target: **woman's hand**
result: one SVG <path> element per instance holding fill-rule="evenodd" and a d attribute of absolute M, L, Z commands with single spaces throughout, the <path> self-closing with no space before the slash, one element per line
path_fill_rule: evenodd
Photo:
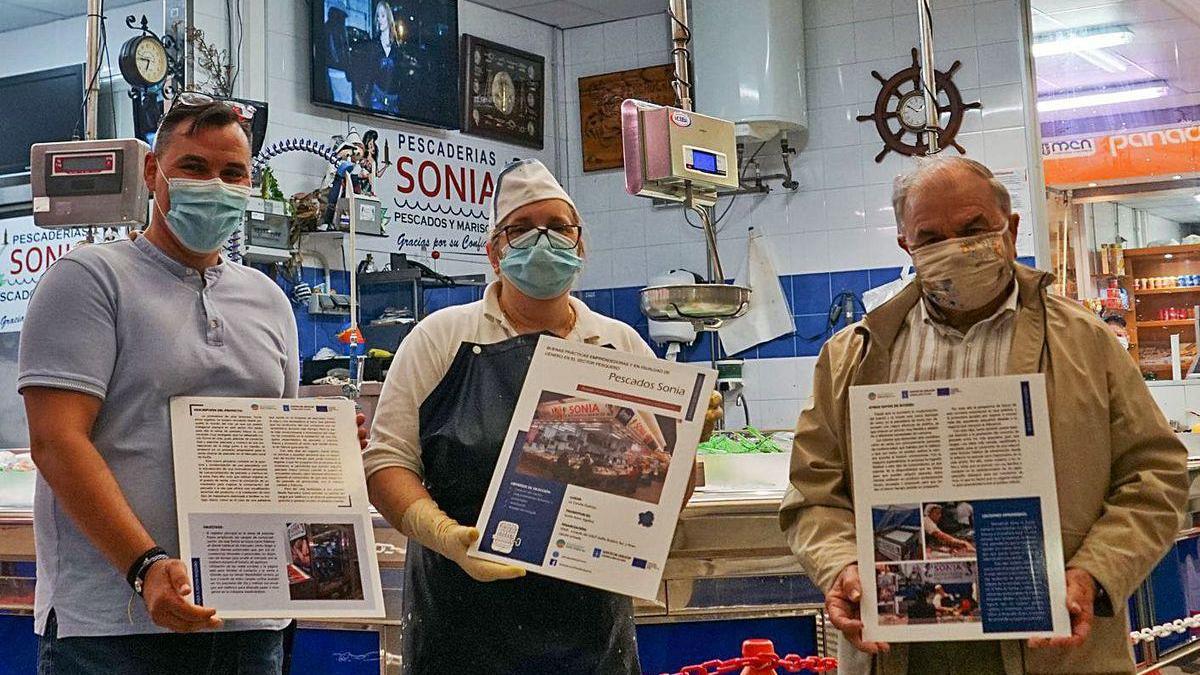
<path fill-rule="evenodd" d="M 422 498 L 412 503 L 403 514 L 400 528 L 403 533 L 458 564 L 467 574 L 477 581 L 486 582 L 517 578 L 525 575 L 525 569 L 514 566 L 502 564 L 471 557 L 467 553 L 472 543 L 481 536 L 477 528 L 463 526 L 443 512 L 432 499 Z"/>
<path fill-rule="evenodd" d="M 467 574 L 477 581 L 487 582 L 517 578 L 525 575 L 525 570 L 516 566 L 501 564 L 468 556 L 467 552 L 471 544 L 479 538 L 480 534 L 477 528 L 463 526 L 451 520 L 452 524 L 444 535 L 447 542 L 447 550 L 442 554 L 457 563 Z"/>
<path fill-rule="evenodd" d="M 701 444 L 710 438 L 718 420 L 722 419 L 724 415 L 724 405 L 723 396 L 718 392 L 714 391 L 710 396 L 708 407 L 705 416 L 704 424 L 700 440 Z"/>

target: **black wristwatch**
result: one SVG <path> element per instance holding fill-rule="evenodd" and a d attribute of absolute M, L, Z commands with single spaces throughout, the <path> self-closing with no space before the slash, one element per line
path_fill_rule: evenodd
<path fill-rule="evenodd" d="M 137 558 L 128 570 L 126 577 L 127 581 L 131 587 L 140 597 L 143 593 L 145 577 L 152 565 L 160 561 L 171 558 L 164 549 L 156 546 L 150 549 Z"/>

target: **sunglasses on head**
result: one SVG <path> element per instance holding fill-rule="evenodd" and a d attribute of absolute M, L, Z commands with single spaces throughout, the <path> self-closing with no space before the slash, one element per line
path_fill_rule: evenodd
<path fill-rule="evenodd" d="M 216 98 L 204 93 L 191 91 L 186 91 L 178 94 L 175 98 L 171 110 L 176 106 L 200 107 L 217 103 L 223 104 L 232 110 L 242 124 L 248 125 L 252 120 L 257 110 L 255 106 L 232 100 Z"/>

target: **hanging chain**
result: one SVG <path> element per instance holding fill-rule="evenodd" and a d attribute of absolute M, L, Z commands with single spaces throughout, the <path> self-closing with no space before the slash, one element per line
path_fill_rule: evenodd
<path fill-rule="evenodd" d="M 837 659 L 830 657 L 801 657 L 795 654 L 790 654 L 782 658 L 775 654 L 762 654 L 754 656 L 740 657 L 724 660 L 711 660 L 696 665 L 686 666 L 673 675 L 721 675 L 727 673 L 739 673 L 746 667 L 763 670 L 774 668 L 779 668 L 791 673 L 796 673 L 806 670 L 819 673 L 837 670 Z"/>
<path fill-rule="evenodd" d="M 1174 634 L 1181 634 L 1195 628 L 1200 628 L 1200 615 L 1195 615 L 1135 631 L 1130 632 L 1130 638 L 1133 643 L 1148 642 L 1158 638 L 1164 638 Z"/>

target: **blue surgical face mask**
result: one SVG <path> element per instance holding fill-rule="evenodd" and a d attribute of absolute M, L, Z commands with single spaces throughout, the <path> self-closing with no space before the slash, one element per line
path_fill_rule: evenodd
<path fill-rule="evenodd" d="M 205 180 L 182 178 L 169 178 L 164 175 L 169 191 L 169 212 L 163 213 L 156 200 L 156 207 L 163 216 L 169 228 L 181 245 L 196 254 L 209 254 L 220 250 L 240 225 L 251 190 L 249 186 L 230 184 L 216 178 Z"/>
<path fill-rule="evenodd" d="M 549 238 L 553 233 L 541 236 L 539 230 L 532 230 L 524 236 L 534 236 L 538 238 L 535 244 L 528 248 L 509 247 L 500 262 L 500 269 L 506 279 L 510 280 L 518 290 L 530 297 L 542 300 L 558 297 L 569 290 L 582 269 L 583 260 L 575 248 L 559 249 L 552 247 Z"/>

